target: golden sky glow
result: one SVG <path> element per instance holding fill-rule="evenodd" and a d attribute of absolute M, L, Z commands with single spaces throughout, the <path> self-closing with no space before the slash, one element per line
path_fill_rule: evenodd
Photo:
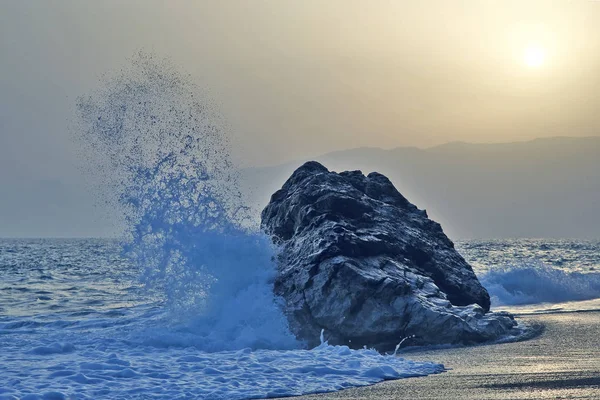
<path fill-rule="evenodd" d="M 547 136 L 600 135 L 600 23 L 600 2 L 579 0 L 289 0 L 255 0 L 167 2 L 160 0 L 83 2 L 76 0 L 49 2 L 4 2 L 0 14 L 0 53 L 5 61 L 0 78 L 0 110 L 5 128 L 40 133 L 40 137 L 23 139 L 23 148 L 34 142 L 45 148 L 59 142 L 54 139 L 65 132 L 63 110 L 68 110 L 76 96 L 89 92 L 102 74 L 118 69 L 140 49 L 167 57 L 209 89 L 232 128 L 236 153 L 251 165 L 271 164 L 303 158 L 342 148 L 415 146 L 424 147 L 452 141 L 505 142 Z M 21 111 L 28 109 L 53 110 L 36 119 Z"/>

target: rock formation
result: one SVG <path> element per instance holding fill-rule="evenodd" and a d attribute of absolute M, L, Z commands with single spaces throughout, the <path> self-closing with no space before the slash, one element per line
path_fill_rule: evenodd
<path fill-rule="evenodd" d="M 335 173 L 316 162 L 308 162 L 296 170 L 279 191 L 274 194 L 262 214 L 262 228 L 281 249 L 274 291 L 285 300 L 290 327 L 296 336 L 311 346 L 318 345 L 320 330 L 325 329 L 330 344 L 345 344 L 355 348 L 366 346 L 381 349 L 393 348 L 403 337 L 415 335 L 414 344 L 473 343 L 496 339 L 514 333 L 516 324 L 511 316 L 505 313 L 488 313 L 491 299 L 479 282 L 471 267 L 456 250 L 440 226 L 400 194 L 385 176 L 374 172 L 365 177 L 360 171 Z"/>

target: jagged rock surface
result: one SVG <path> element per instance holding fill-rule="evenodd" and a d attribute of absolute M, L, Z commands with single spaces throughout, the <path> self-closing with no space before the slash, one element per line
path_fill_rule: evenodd
<path fill-rule="evenodd" d="M 285 300 L 290 327 L 297 337 L 311 346 L 318 344 L 320 329 L 325 329 L 330 344 L 345 344 L 355 348 L 366 346 L 382 349 L 392 348 L 402 337 L 417 335 L 412 344 L 471 343 L 496 339 L 512 333 L 516 324 L 510 315 L 503 313 L 488 313 L 491 300 L 470 266 L 454 248 L 439 224 L 429 219 L 425 211 L 419 209 L 402 196 L 385 176 L 375 172 L 365 176 L 359 171 L 335 173 L 316 162 L 308 162 L 296 170 L 279 191 L 274 194 L 262 214 L 262 227 L 281 248 L 278 273 L 275 283 L 275 292 Z"/>

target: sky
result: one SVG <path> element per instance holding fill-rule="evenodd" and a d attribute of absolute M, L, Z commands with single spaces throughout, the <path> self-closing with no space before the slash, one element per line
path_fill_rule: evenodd
<path fill-rule="evenodd" d="M 304 0 L 300 1 L 122 1 L 82 2 L 78 0 L 22 1 L 0 1 L 0 185 L 0 236 L 99 236 L 108 230 L 88 220 L 94 214 L 91 195 L 83 190 L 82 177 L 78 169 L 77 151 L 69 132 L 77 98 L 102 85 L 102 76 L 121 69 L 140 49 L 167 58 L 206 89 L 228 121 L 235 159 L 243 166 L 266 166 L 312 157 L 332 151 L 365 146 L 388 148 L 403 146 L 427 147 L 453 141 L 482 142 L 509 142 L 549 136 L 587 136 L 600 134 L 600 119 L 597 112 L 600 94 L 600 1 L 437 0 L 405 1 Z"/>

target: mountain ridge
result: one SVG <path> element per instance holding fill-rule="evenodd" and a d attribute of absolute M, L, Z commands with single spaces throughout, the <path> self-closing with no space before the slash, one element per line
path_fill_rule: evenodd
<path fill-rule="evenodd" d="M 366 173 L 376 171 L 388 176 L 400 191 L 419 207 L 424 208 L 447 229 L 451 237 L 460 239 L 477 238 L 536 237 L 559 238 L 600 238 L 600 193 L 600 137 L 591 136 L 578 138 L 564 137 L 541 138 L 520 142 L 496 143 L 475 143 L 453 142 L 429 148 L 401 147 L 390 149 L 366 147 L 330 152 L 314 158 L 332 171 L 360 170 Z M 259 211 L 268 201 L 269 196 L 280 187 L 285 179 L 302 161 L 242 170 L 242 180 L 251 202 Z"/>

